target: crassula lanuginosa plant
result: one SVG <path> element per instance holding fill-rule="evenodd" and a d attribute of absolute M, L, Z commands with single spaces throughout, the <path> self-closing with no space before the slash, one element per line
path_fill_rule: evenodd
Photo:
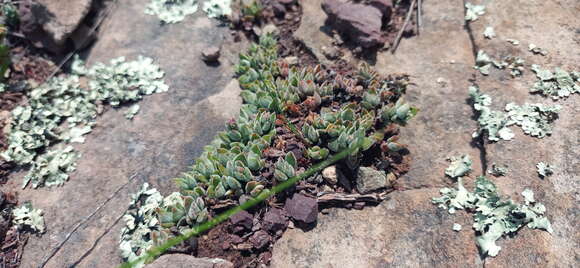
<path fill-rule="evenodd" d="M 362 149 L 355 151 L 346 162 L 356 166 L 361 157 L 361 152 L 377 145 L 385 154 L 395 153 L 405 147 L 397 142 L 397 137 L 385 130 L 394 128 L 394 124 L 403 125 L 416 114 L 417 110 L 404 102 L 401 96 L 405 92 L 406 78 L 382 79 L 365 64 L 356 74 L 342 75 L 325 70 L 320 66 L 302 68 L 292 67 L 277 55 L 277 40 L 269 34 L 261 37 L 259 43 L 251 46 L 246 54 L 241 54 L 236 70 L 242 91 L 243 104 L 237 119 L 228 121 L 225 128 L 204 150 L 191 169 L 175 180 L 181 192 L 173 194 L 180 196 L 179 202 L 156 202 L 160 205 L 155 211 L 158 226 L 150 228 L 149 239 L 159 241 L 169 238 L 174 230 L 187 229 L 208 219 L 212 214 L 211 209 L 205 206 L 224 200 L 233 202 L 257 196 L 260 192 L 292 177 L 314 164 L 324 160 L 330 155 L 344 150 L 360 139 L 364 140 Z M 304 144 L 304 149 L 300 155 L 277 146 L 277 141 L 288 135 L 293 135 Z M 264 155 L 267 150 L 276 147 L 281 150 L 277 159 Z M 137 246 L 132 249 L 133 254 L 143 249 Z M 131 237 L 126 227 L 124 233 L 126 237 Z M 123 254 L 125 258 L 131 260 L 130 254 Z M 134 217 L 129 217 L 131 222 L 134 227 Z"/>

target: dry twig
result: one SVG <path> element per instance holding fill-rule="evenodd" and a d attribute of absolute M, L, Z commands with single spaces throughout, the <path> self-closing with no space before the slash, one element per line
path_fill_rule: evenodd
<path fill-rule="evenodd" d="M 392 54 L 394 54 L 399 44 L 403 33 L 410 20 L 411 16 L 415 6 L 417 0 L 413 0 L 411 3 L 411 4 L 407 13 L 404 23 L 399 31 L 395 40 L 395 42 L 391 51 Z"/>

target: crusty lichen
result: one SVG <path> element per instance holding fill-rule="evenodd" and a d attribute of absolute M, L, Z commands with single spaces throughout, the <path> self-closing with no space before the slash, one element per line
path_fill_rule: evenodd
<path fill-rule="evenodd" d="M 52 78 L 44 84 L 27 93 L 28 101 L 26 105 L 16 107 L 11 114 L 11 126 L 8 138 L 8 148 L 0 154 L 4 159 L 22 166 L 31 165 L 30 172 L 26 175 L 23 187 L 31 182 L 33 187 L 61 185 L 68 179 L 68 173 L 74 170 L 75 162 L 79 155 L 71 148 L 71 143 L 83 143 L 85 135 L 91 132 L 101 105 L 106 104 L 116 107 L 126 103 L 133 103 L 142 99 L 144 95 L 168 91 L 168 87 L 163 81 L 164 72 L 149 58 L 140 57 L 133 61 L 126 61 L 123 57 L 112 60 L 109 65 L 98 63 L 90 68 L 86 68 L 83 62 L 76 59 L 72 66 L 72 74 Z M 81 78 L 88 80 L 88 89 L 79 82 Z M 130 109 L 133 116 L 135 111 Z M 59 143 L 63 145 L 55 147 Z"/>
<path fill-rule="evenodd" d="M 441 189 L 441 197 L 433 198 L 432 202 L 442 208 L 446 209 L 452 214 L 459 209 L 463 209 L 473 214 L 474 223 L 473 228 L 476 233 L 476 242 L 483 256 L 496 256 L 502 248 L 496 244 L 497 240 L 503 236 L 516 234 L 519 229 L 523 226 L 527 226 L 532 229 L 542 229 L 552 233 L 553 231 L 549 220 L 544 216 L 545 210 L 544 205 L 535 201 L 532 190 L 526 189 L 522 194 L 525 200 L 524 204 L 520 204 L 508 199 L 504 199 L 499 196 L 498 190 L 494 183 L 483 176 L 479 176 L 476 180 L 474 192 L 469 192 L 463 187 L 461 178 L 458 179 L 457 185 L 457 189 L 451 188 L 445 188 Z"/>

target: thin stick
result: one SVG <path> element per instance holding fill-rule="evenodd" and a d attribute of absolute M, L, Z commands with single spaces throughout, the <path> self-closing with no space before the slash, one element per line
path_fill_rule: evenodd
<path fill-rule="evenodd" d="M 413 0 L 411 3 L 411 4 L 407 13 L 404 23 L 401 28 L 396 37 L 394 45 L 391 51 L 392 54 L 394 54 L 399 44 L 403 33 L 406 27 L 410 20 L 415 4 L 417 0 Z"/>

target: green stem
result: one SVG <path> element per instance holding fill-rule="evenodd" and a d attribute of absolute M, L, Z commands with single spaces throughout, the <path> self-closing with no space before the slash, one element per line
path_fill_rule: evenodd
<path fill-rule="evenodd" d="M 170 239 L 162 245 L 153 248 L 147 251 L 144 256 L 142 256 L 135 260 L 130 262 L 123 263 L 119 268 L 131 268 L 144 260 L 151 260 L 157 257 L 169 249 L 192 237 L 209 230 L 228 219 L 235 214 L 243 210 L 246 210 L 262 202 L 272 196 L 283 191 L 303 179 L 309 177 L 321 171 L 325 168 L 343 159 L 362 147 L 362 139 L 359 139 L 356 145 L 344 150 L 313 166 L 301 174 L 293 177 L 275 186 L 270 190 L 264 190 L 256 197 L 238 206 L 228 210 L 223 213 L 204 223 L 193 228 L 184 234 Z"/>

